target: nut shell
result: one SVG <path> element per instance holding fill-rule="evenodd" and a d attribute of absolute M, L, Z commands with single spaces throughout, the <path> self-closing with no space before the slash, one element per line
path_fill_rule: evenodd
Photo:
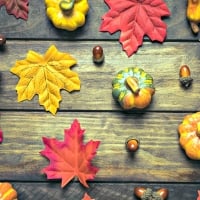
<path fill-rule="evenodd" d="M 140 187 L 135 187 L 134 189 L 134 193 L 136 197 L 141 198 L 144 194 L 146 192 L 146 188 Z"/>
<path fill-rule="evenodd" d="M 187 65 L 183 65 L 180 67 L 179 76 L 182 77 L 187 77 L 191 75 L 190 69 Z"/>
<path fill-rule="evenodd" d="M 164 188 L 160 188 L 162 189 L 157 190 L 157 192 L 159 195 L 160 196 L 161 196 L 163 200 L 165 200 L 168 196 L 168 189 Z"/>
<path fill-rule="evenodd" d="M 103 49 L 100 45 L 98 45 L 94 47 L 92 53 L 93 51 L 93 61 L 97 63 L 99 63 L 103 62 L 104 58 L 104 54 Z"/>
<path fill-rule="evenodd" d="M 134 152 L 138 150 L 139 146 L 139 141 L 137 139 L 133 138 L 128 138 L 126 141 L 126 149 L 130 152 Z"/>
<path fill-rule="evenodd" d="M 180 68 L 179 73 L 179 79 L 182 85 L 186 88 L 188 88 L 191 84 L 193 80 L 191 76 L 190 68 L 186 65 L 182 65 Z"/>
<path fill-rule="evenodd" d="M 2 46 L 6 44 L 6 39 L 4 35 L 0 34 L 0 46 Z"/>

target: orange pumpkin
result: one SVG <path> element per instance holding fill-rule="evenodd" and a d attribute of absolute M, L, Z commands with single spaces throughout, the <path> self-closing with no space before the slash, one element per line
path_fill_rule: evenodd
<path fill-rule="evenodd" d="M 191 159 L 196 160 L 200 160 L 200 112 L 195 112 L 197 113 L 186 115 L 184 118 L 181 124 L 179 125 L 178 130 L 180 136 L 179 141 L 181 146 L 185 151 L 187 156 Z"/>
<path fill-rule="evenodd" d="M 17 193 L 15 189 L 14 189 L 10 183 L 6 182 L 0 182 L 0 199 L 3 200 L 17 200 Z"/>
<path fill-rule="evenodd" d="M 128 109 L 137 108 L 142 109 L 146 107 L 150 104 L 152 97 L 155 91 L 155 89 L 153 85 L 153 78 L 142 69 L 135 67 L 131 68 L 125 68 L 125 69 L 118 72 L 116 76 L 113 80 L 112 83 L 112 88 L 113 86 L 112 92 L 114 99 L 116 99 L 122 107 L 124 109 Z"/>

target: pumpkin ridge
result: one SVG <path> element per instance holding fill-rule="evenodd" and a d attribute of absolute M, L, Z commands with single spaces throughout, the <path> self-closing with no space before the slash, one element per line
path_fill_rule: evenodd
<path fill-rule="evenodd" d="M 142 69 L 137 67 L 128 67 L 123 70 L 120 70 L 116 75 L 112 81 L 112 94 L 114 99 L 116 99 L 123 109 L 127 109 L 138 108 L 142 109 L 148 106 L 150 103 L 152 99 L 152 95 L 155 93 L 155 89 L 153 83 L 153 78 Z"/>

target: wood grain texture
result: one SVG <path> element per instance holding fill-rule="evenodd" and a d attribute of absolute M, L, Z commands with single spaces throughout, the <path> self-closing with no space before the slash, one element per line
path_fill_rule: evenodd
<path fill-rule="evenodd" d="M 151 106 L 146 109 L 152 111 L 195 111 L 200 109 L 199 97 L 200 85 L 200 58 L 200 43 L 192 43 L 184 42 L 180 43 L 170 42 L 161 45 L 146 42 L 141 50 L 131 58 L 127 58 L 120 46 L 118 42 L 97 42 L 104 47 L 105 58 L 105 62 L 100 66 L 95 65 L 92 60 L 92 48 L 98 43 L 94 42 L 70 42 L 48 41 L 39 42 L 35 41 L 13 41 L 8 43 L 5 50 L 0 54 L 1 66 L 0 108 L 7 109 L 14 109 L 21 110 L 28 109 L 45 110 L 39 104 L 37 95 L 32 101 L 17 102 L 17 94 L 15 90 L 16 85 L 19 79 L 9 71 L 17 60 L 25 59 L 27 53 L 30 49 L 38 52 L 44 54 L 51 44 L 55 44 L 59 51 L 69 52 L 77 60 L 77 64 L 71 69 L 79 73 L 81 81 L 81 90 L 70 94 L 66 91 L 61 91 L 62 99 L 60 106 L 60 110 L 121 110 L 117 102 L 112 97 L 112 80 L 118 71 L 127 67 L 133 67 L 137 66 L 143 68 L 145 71 L 153 76 L 156 90 Z M 187 64 L 191 69 L 191 75 L 194 80 L 192 85 L 187 89 L 182 88 L 179 81 L 179 69 L 182 64 Z"/>
<path fill-rule="evenodd" d="M 104 15 L 109 9 L 103 0 L 89 1 L 90 8 L 86 20 L 86 24 L 82 27 L 73 32 L 71 32 L 55 28 L 47 17 L 45 12 L 46 12 L 44 1 L 36 0 L 33 1 L 29 1 L 29 13 L 28 20 L 26 21 L 19 19 L 17 21 L 13 15 L 8 15 L 4 7 L 1 8 L 0 18 L 5 20 L 0 20 L 0 27 L 1 33 L 6 35 L 10 39 L 17 38 L 26 39 L 56 39 L 61 40 L 65 39 L 70 40 L 88 39 L 101 40 L 107 39 L 111 40 L 115 40 L 119 38 L 120 32 L 111 35 L 107 33 L 100 32 L 99 29 L 101 22 L 102 15 Z M 171 16 L 163 19 L 166 24 L 168 28 L 167 33 L 167 39 L 172 40 L 191 40 L 198 41 L 198 35 L 193 35 L 190 28 L 186 18 L 186 1 L 175 1 L 167 0 L 165 1 L 171 12 Z"/>
<path fill-rule="evenodd" d="M 90 196 L 96 200 L 103 200 L 107 199 L 112 200 L 137 200 L 133 193 L 133 188 L 140 186 L 144 187 L 148 187 L 155 191 L 161 188 L 161 187 L 168 188 L 169 192 L 168 199 L 173 200 L 181 199 L 182 200 L 187 200 L 191 199 L 192 200 L 197 198 L 197 190 L 199 189 L 199 185 L 195 184 L 178 184 L 162 183 L 158 184 L 152 183 L 147 184 L 139 183 L 90 183 L 90 188 L 88 189 L 82 188 L 79 183 L 74 182 L 69 185 L 65 188 L 61 190 L 59 183 L 55 182 L 49 183 L 42 183 L 20 182 L 18 183 L 14 182 L 13 184 L 14 188 L 18 191 L 18 195 L 19 199 L 24 199 L 33 200 L 38 199 L 43 200 L 50 199 L 69 200 L 82 199 L 85 192 L 87 192 Z"/>
<path fill-rule="evenodd" d="M 74 119 L 78 119 L 81 123 L 81 127 L 86 130 L 85 133 L 84 141 L 95 140 L 101 141 L 98 153 L 94 160 L 94 165 L 100 168 L 95 180 L 99 180 L 137 181 L 164 181 L 175 182 L 178 180 L 181 182 L 198 182 L 200 179 L 200 174 L 199 170 L 200 162 L 188 160 L 183 151 L 179 146 L 177 129 L 185 113 L 180 114 L 156 113 L 133 114 L 96 112 L 68 112 L 58 113 L 56 117 L 49 115 L 51 114 L 40 112 L 1 112 L 1 125 L 4 132 L 4 142 L 0 147 L 1 160 L 0 171 L 0 179 L 21 180 L 45 180 L 46 178 L 40 174 L 41 169 L 47 165 L 49 162 L 38 153 L 44 148 L 42 141 L 42 137 L 55 137 L 61 140 L 63 137 L 64 129 L 69 128 Z M 132 155 L 127 152 L 125 148 L 125 141 L 130 136 L 140 139 L 140 148 L 136 153 Z"/>
<path fill-rule="evenodd" d="M 178 126 L 186 115 L 200 110 L 199 94 L 200 88 L 200 48 L 199 35 L 193 35 L 185 15 L 187 1 L 165 1 L 171 11 L 171 16 L 162 19 L 167 25 L 167 36 L 164 43 L 151 42 L 148 37 L 144 37 L 144 42 L 137 52 L 128 58 L 119 41 L 120 32 L 111 35 L 99 31 L 102 15 L 106 13 L 109 9 L 103 0 L 89 1 L 90 8 L 85 25 L 73 32 L 66 31 L 55 28 L 46 16 L 44 1 L 36 0 L 29 0 L 29 17 L 27 21 L 19 19 L 7 14 L 5 7 L 1 7 L 0 18 L 0 29 L 7 39 L 5 48 L 0 48 L 0 126 L 4 133 L 4 140 L 0 147 L 0 181 L 11 181 L 19 195 L 19 200 L 44 200 L 48 199 L 57 200 L 77 200 L 82 199 L 84 193 L 88 192 L 91 197 L 97 200 L 137 200 L 133 193 L 133 188 L 137 186 L 149 187 L 156 190 L 163 186 L 169 189 L 169 200 L 191 200 L 197 198 L 197 190 L 200 190 L 200 161 L 195 161 L 188 159 L 179 144 L 179 138 L 177 130 Z M 54 116 L 47 112 L 39 105 L 37 95 L 31 101 L 17 102 L 17 95 L 15 88 L 19 78 L 10 72 L 10 68 L 15 64 L 16 60 L 20 60 L 25 58 L 29 49 L 44 54 L 51 44 L 55 44 L 58 50 L 70 53 L 79 62 L 72 69 L 79 74 L 81 81 L 81 90 L 73 93 L 61 91 L 62 99 L 58 113 Z M 59 141 L 63 139 L 64 129 L 69 128 L 74 119 L 78 119 L 85 132 L 84 142 L 91 140 L 98 140 L 102 142 L 92 163 L 100 169 L 93 181 L 89 181 L 89 189 L 85 188 L 75 179 L 63 189 L 60 188 L 60 180 L 54 181 L 47 180 L 45 175 L 41 173 L 41 169 L 49 164 L 48 160 L 40 155 L 40 151 L 44 148 L 41 137 L 56 137 Z M 123 111 L 112 96 L 112 80 L 118 71 L 126 67 L 135 67 L 140 67 L 153 76 L 156 91 L 150 106 L 142 111 L 134 110 L 127 112 Z M 186 64 L 190 67 L 193 80 L 192 86 L 187 89 L 182 88 L 179 81 L 179 69 L 182 64 Z M 99 66 L 95 65 L 92 60 L 92 48 L 98 44 L 104 48 L 105 60 L 103 64 Z M 131 136 L 140 140 L 140 148 L 132 155 L 125 150 L 125 140 Z"/>

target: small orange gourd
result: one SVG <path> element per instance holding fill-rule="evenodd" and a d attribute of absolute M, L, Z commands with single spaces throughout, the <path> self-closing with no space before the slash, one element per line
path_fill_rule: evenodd
<path fill-rule="evenodd" d="M 186 115 L 184 118 L 181 124 L 179 125 L 178 130 L 180 136 L 179 141 L 179 142 L 181 146 L 185 151 L 186 155 L 191 159 L 196 160 L 200 160 L 200 112 L 195 112 L 197 113 Z"/>
<path fill-rule="evenodd" d="M 150 104 L 153 95 L 155 91 L 155 89 L 153 85 L 153 78 L 142 69 L 137 67 L 129 67 L 131 68 L 126 68 L 123 70 L 119 71 L 115 77 L 112 82 L 112 93 L 113 97 L 117 100 L 122 107 L 122 108 L 127 110 L 128 109 L 137 108 L 142 109 L 146 107 Z"/>
<path fill-rule="evenodd" d="M 6 182 L 0 182 L 0 199 L 3 200 L 17 200 L 17 193 L 15 189 L 14 189 L 10 183 Z"/>
<path fill-rule="evenodd" d="M 198 26 L 200 22 L 200 0 L 188 0 L 187 11 L 187 17 L 190 23 L 192 31 L 195 33 L 198 33 L 199 31 L 199 26 Z"/>

